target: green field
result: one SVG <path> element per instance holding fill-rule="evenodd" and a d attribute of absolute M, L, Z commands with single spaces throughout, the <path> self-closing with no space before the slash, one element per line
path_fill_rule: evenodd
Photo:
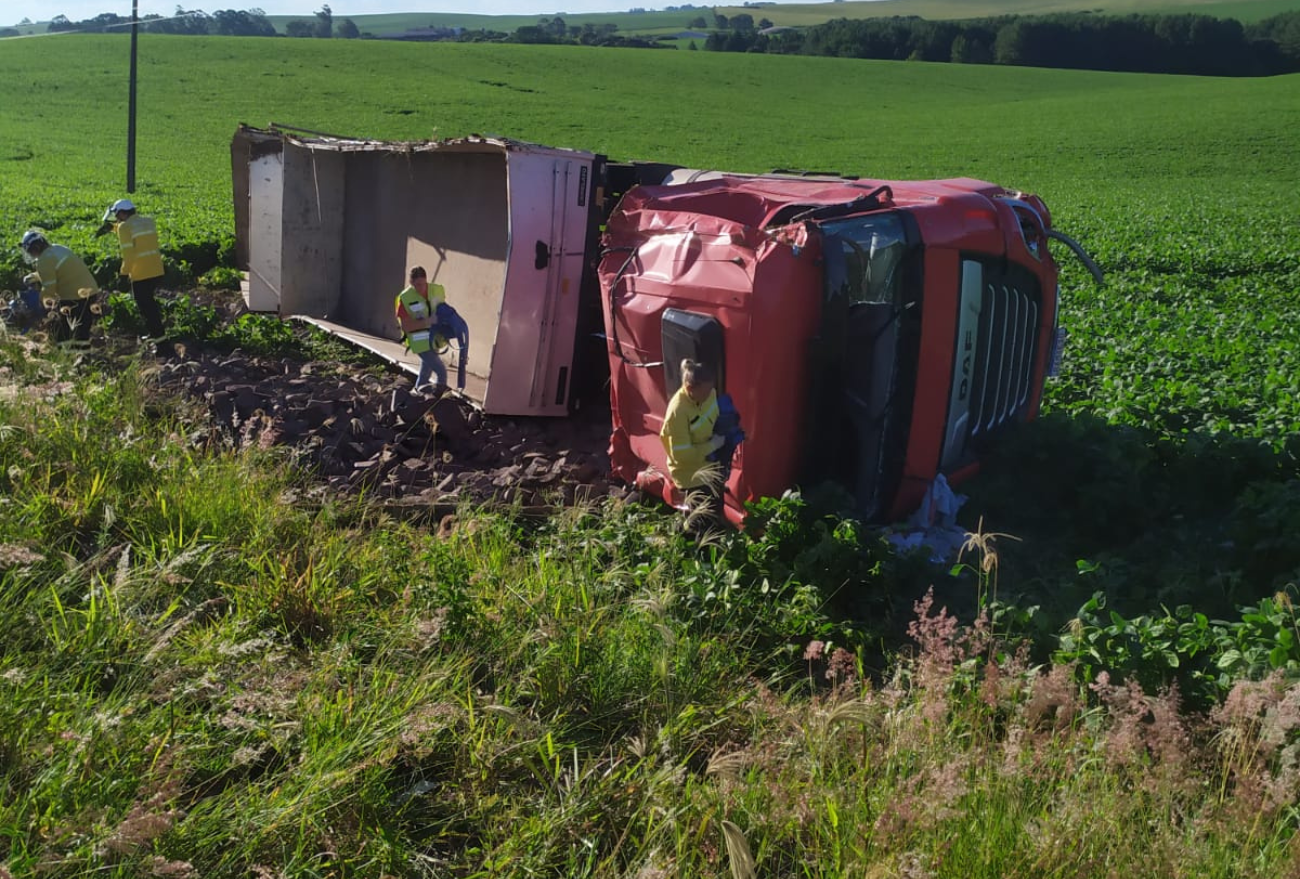
<path fill-rule="evenodd" d="M 803 166 L 887 178 L 974 176 L 1043 194 L 1061 227 L 1087 242 L 1116 280 L 1105 295 L 1127 296 L 1125 309 L 1136 308 L 1135 290 L 1173 285 L 1204 289 L 1210 277 L 1220 302 L 1254 299 L 1259 310 L 1294 283 L 1296 240 L 1300 79 L 1231 80 L 780 57 L 726 57 L 705 53 L 658 53 L 554 47 L 288 43 L 269 56 L 259 40 L 150 37 L 141 42 L 137 195 L 186 244 L 230 235 L 229 140 L 238 123 L 284 123 L 350 135 L 401 140 L 479 132 L 595 151 L 620 159 L 647 159 L 741 171 Z M 87 36 L 0 44 L 0 74 L 26 98 L 0 107 L 0 170 L 9 209 L 1 223 L 8 241 L 33 224 L 97 255 L 109 252 L 89 239 L 103 206 L 121 193 L 125 177 L 126 45 L 114 38 Z M 1290 387 L 1263 387 L 1240 428 L 1272 436 L 1300 424 Z M 1080 345 L 1111 334 L 1106 323 L 1120 318 L 1113 308 L 1080 308 L 1073 316 Z M 1286 375 L 1295 346 L 1279 344 L 1265 359 Z M 1093 295 L 1068 275 L 1067 301 L 1083 305 Z M 1122 349 L 1108 356 L 1123 377 L 1137 374 Z M 1230 320 L 1214 334 L 1246 332 L 1244 324 Z M 1253 359 L 1264 354 L 1253 344 L 1235 355 Z M 1179 320 L 1210 319 L 1186 308 Z M 7 283 L 20 268 L 11 252 Z"/>
<path fill-rule="evenodd" d="M 550 19 L 556 15 L 487 15 L 431 11 L 426 13 L 418 12 L 351 15 L 336 12 L 335 21 L 350 18 L 362 32 L 379 36 L 403 32 L 411 28 L 432 27 L 461 27 L 470 30 L 484 30 L 510 33 L 521 27 L 534 25 L 542 18 Z M 707 10 L 669 12 L 655 11 L 634 14 L 626 12 L 559 14 L 569 26 L 595 25 L 616 23 L 620 33 L 631 34 L 673 33 L 685 29 L 690 20 L 700 15 L 711 16 Z M 282 32 L 287 22 L 296 19 L 311 19 L 310 15 L 288 16 L 274 15 L 267 18 Z"/>
<path fill-rule="evenodd" d="M 956 574 L 892 555 L 865 528 L 813 516 L 792 500 L 765 508 L 766 530 L 697 548 L 659 508 L 580 509 L 541 523 L 467 510 L 441 535 L 358 500 L 323 496 L 281 449 L 236 448 L 197 407 L 156 389 L 188 367 L 64 357 L 14 336 L 0 343 L 0 877 L 576 877 L 634 879 L 909 877 L 1278 876 L 1296 872 L 1300 646 L 1292 597 L 1300 577 L 1300 303 L 1300 77 L 1238 80 L 786 57 L 543 47 L 143 37 L 137 202 L 159 221 L 177 289 L 230 252 L 230 138 L 238 123 L 283 123 L 375 139 L 490 134 L 635 158 L 744 171 L 800 166 L 888 178 L 973 176 L 1038 193 L 1108 273 L 1102 289 L 1066 260 L 1062 321 L 1071 334 L 1062 377 L 1048 386 L 1045 417 L 1022 429 L 973 485 L 962 525 L 1011 535 L 970 551 Z M 109 242 L 91 237 L 106 204 L 123 194 L 127 51 L 124 39 L 89 36 L 0 41 L 0 123 L 0 287 L 19 278 L 18 235 L 33 224 L 91 257 L 105 280 L 116 270 Z M 915 607 L 914 651 L 901 650 L 913 602 L 933 582 L 940 602 Z M 1033 653 L 998 638 L 1037 635 Z M 977 607 L 994 614 L 992 625 L 968 626 Z"/>
<path fill-rule="evenodd" d="M 546 47 L 292 42 L 269 55 L 259 40 L 150 37 L 141 42 L 136 198 L 161 218 L 172 247 L 205 269 L 231 234 L 228 139 L 238 124 L 283 123 L 349 135 L 394 139 L 491 134 L 639 159 L 742 171 L 801 166 L 886 178 L 973 176 L 1043 194 L 1061 228 L 1085 241 L 1111 275 L 1112 284 L 1095 293 L 1071 267 L 1065 277 L 1066 320 L 1074 335 L 1073 366 L 1050 400 L 1052 405 L 1124 422 L 1233 432 L 1273 440 L 1300 426 L 1295 307 L 1299 164 L 1300 77 L 1242 80 L 842 60 Z M 125 176 L 126 45 L 113 37 L 80 36 L 0 43 L 0 74 L 26 98 L 0 107 L 0 175 L 8 208 L 0 227 L 11 242 L 29 225 L 40 226 L 107 265 L 111 248 L 90 238 L 104 205 L 122 194 Z M 1219 393 L 1208 401 L 1188 367 L 1213 362 L 1220 376 Z M 11 285 L 22 266 L 11 249 L 0 279 Z"/>
<path fill-rule="evenodd" d="M 751 14 L 756 21 L 765 18 L 777 26 L 808 27 L 839 18 L 853 19 L 899 16 L 917 16 L 932 20 L 971 19 L 1013 14 L 1026 15 L 1078 12 L 1118 15 L 1156 13 L 1189 13 L 1236 19 L 1246 24 L 1299 8 L 1298 0 L 1098 0 L 1090 3 L 1079 0 L 872 0 L 865 2 L 766 5 L 759 7 L 729 6 L 671 11 L 588 13 L 561 15 L 569 26 L 616 24 L 620 33 L 651 36 L 672 35 L 688 29 L 690 22 L 702 15 L 711 29 L 713 12 L 729 17 L 741 14 Z M 362 32 L 379 36 L 403 32 L 411 28 L 438 26 L 510 32 L 554 15 L 522 16 L 492 16 L 444 12 L 347 15 L 339 11 L 335 19 L 351 18 Z M 293 19 L 310 19 L 311 15 L 289 16 L 268 16 L 280 32 Z"/>
<path fill-rule="evenodd" d="M 652 9 L 639 13 L 620 11 L 596 13 L 497 16 L 436 11 L 349 15 L 344 5 L 334 14 L 335 20 L 351 19 L 363 33 L 382 36 L 422 27 L 460 27 L 508 32 L 559 15 L 571 26 L 617 24 L 621 34 L 666 35 L 684 31 L 695 17 L 704 16 L 711 28 L 713 11 L 728 17 L 750 13 L 756 21 L 765 17 L 778 26 L 808 27 L 838 18 L 917 16 L 933 20 L 955 20 L 1015 14 L 1038 15 L 1062 12 L 1088 12 L 1121 15 L 1133 13 L 1192 13 L 1239 20 L 1246 24 L 1299 8 L 1298 0 L 1097 0 L 1088 3 L 1081 0 L 872 0 L 861 2 L 762 5 L 758 7 L 726 6 L 668 11 Z M 289 20 L 315 20 L 311 11 L 298 15 L 272 15 L 267 17 L 282 33 Z M 42 23 L 18 28 L 25 33 L 43 31 Z"/>

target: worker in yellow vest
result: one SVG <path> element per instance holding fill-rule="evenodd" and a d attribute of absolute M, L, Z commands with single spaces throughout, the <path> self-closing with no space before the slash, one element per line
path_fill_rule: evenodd
<path fill-rule="evenodd" d="M 419 357 L 421 363 L 415 386 L 415 390 L 437 394 L 446 389 L 447 379 L 446 368 L 437 352 L 433 327 L 437 305 L 445 301 L 445 291 L 442 285 L 428 282 L 426 270 L 419 265 L 410 269 L 408 286 L 397 295 L 395 302 L 395 313 L 408 349 Z M 436 382 L 431 386 L 427 384 L 432 373 Z"/>
<path fill-rule="evenodd" d="M 91 303 L 99 288 L 96 281 L 82 259 L 65 246 L 50 243 L 43 233 L 37 230 L 29 230 L 22 236 L 20 247 L 34 266 L 41 288 L 41 298 L 47 308 L 58 311 L 53 331 L 53 340 L 58 343 L 70 342 L 77 347 L 88 346 L 93 318 Z"/>
<path fill-rule="evenodd" d="M 697 532 L 706 531 L 721 521 L 723 491 L 721 466 L 709 458 L 726 444 L 726 438 L 715 434 L 714 430 L 720 411 L 714 370 L 709 364 L 685 358 L 681 363 L 682 385 L 670 399 L 660 433 L 670 478 L 685 496 L 692 509 L 687 523 Z"/>
<path fill-rule="evenodd" d="M 155 294 L 165 272 L 155 222 L 152 218 L 137 214 L 135 204 L 130 199 L 118 199 L 105 211 L 104 222 L 115 220 L 115 229 L 119 243 L 122 260 L 120 274 L 130 279 L 133 295 L 149 336 L 156 340 L 164 336 L 166 332 Z"/>

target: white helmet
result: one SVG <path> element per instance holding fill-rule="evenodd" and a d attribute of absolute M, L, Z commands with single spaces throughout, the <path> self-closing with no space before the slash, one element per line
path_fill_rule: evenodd
<path fill-rule="evenodd" d="M 133 211 L 136 209 L 134 203 L 128 199 L 119 199 L 113 203 L 106 211 L 102 219 L 105 222 L 112 220 L 119 211 Z"/>
<path fill-rule="evenodd" d="M 48 241 L 40 231 L 33 229 L 27 231 L 21 238 L 20 246 L 23 251 L 31 253 L 34 248 L 38 248 L 42 249 L 48 245 Z"/>

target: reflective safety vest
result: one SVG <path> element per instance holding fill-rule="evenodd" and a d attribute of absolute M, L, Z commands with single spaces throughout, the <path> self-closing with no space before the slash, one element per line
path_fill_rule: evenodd
<path fill-rule="evenodd" d="M 51 243 L 39 256 L 36 263 L 36 273 L 41 281 L 41 299 L 65 301 L 88 298 L 98 291 L 98 284 L 82 259 L 65 246 Z"/>
<path fill-rule="evenodd" d="M 445 300 L 445 291 L 442 285 L 431 283 L 428 286 L 428 297 L 423 296 L 414 286 L 409 286 L 401 291 L 395 299 L 395 312 L 407 346 L 412 353 L 420 354 L 435 348 L 434 332 L 430 329 L 434 321 L 433 310 Z"/>
<path fill-rule="evenodd" d="M 704 483 L 698 474 L 705 464 L 719 411 L 719 406 L 716 391 L 712 391 L 702 404 L 696 404 L 682 387 L 670 398 L 660 435 L 666 455 L 670 479 L 680 488 L 692 488 Z"/>
<path fill-rule="evenodd" d="M 124 221 L 117 224 L 116 228 L 122 259 L 120 274 L 128 277 L 133 281 L 140 281 L 160 277 L 165 273 L 157 233 L 156 225 L 154 219 L 136 214 L 129 217 Z"/>

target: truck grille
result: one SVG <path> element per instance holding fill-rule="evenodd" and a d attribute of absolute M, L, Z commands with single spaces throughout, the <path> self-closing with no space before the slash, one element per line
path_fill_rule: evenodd
<path fill-rule="evenodd" d="M 972 438 L 988 433 L 1020 414 L 1029 400 L 1039 312 L 1038 298 L 1018 288 L 1006 279 L 995 279 L 986 284 L 980 321 L 981 327 L 975 359 L 975 389 L 972 401 L 970 425 Z"/>

